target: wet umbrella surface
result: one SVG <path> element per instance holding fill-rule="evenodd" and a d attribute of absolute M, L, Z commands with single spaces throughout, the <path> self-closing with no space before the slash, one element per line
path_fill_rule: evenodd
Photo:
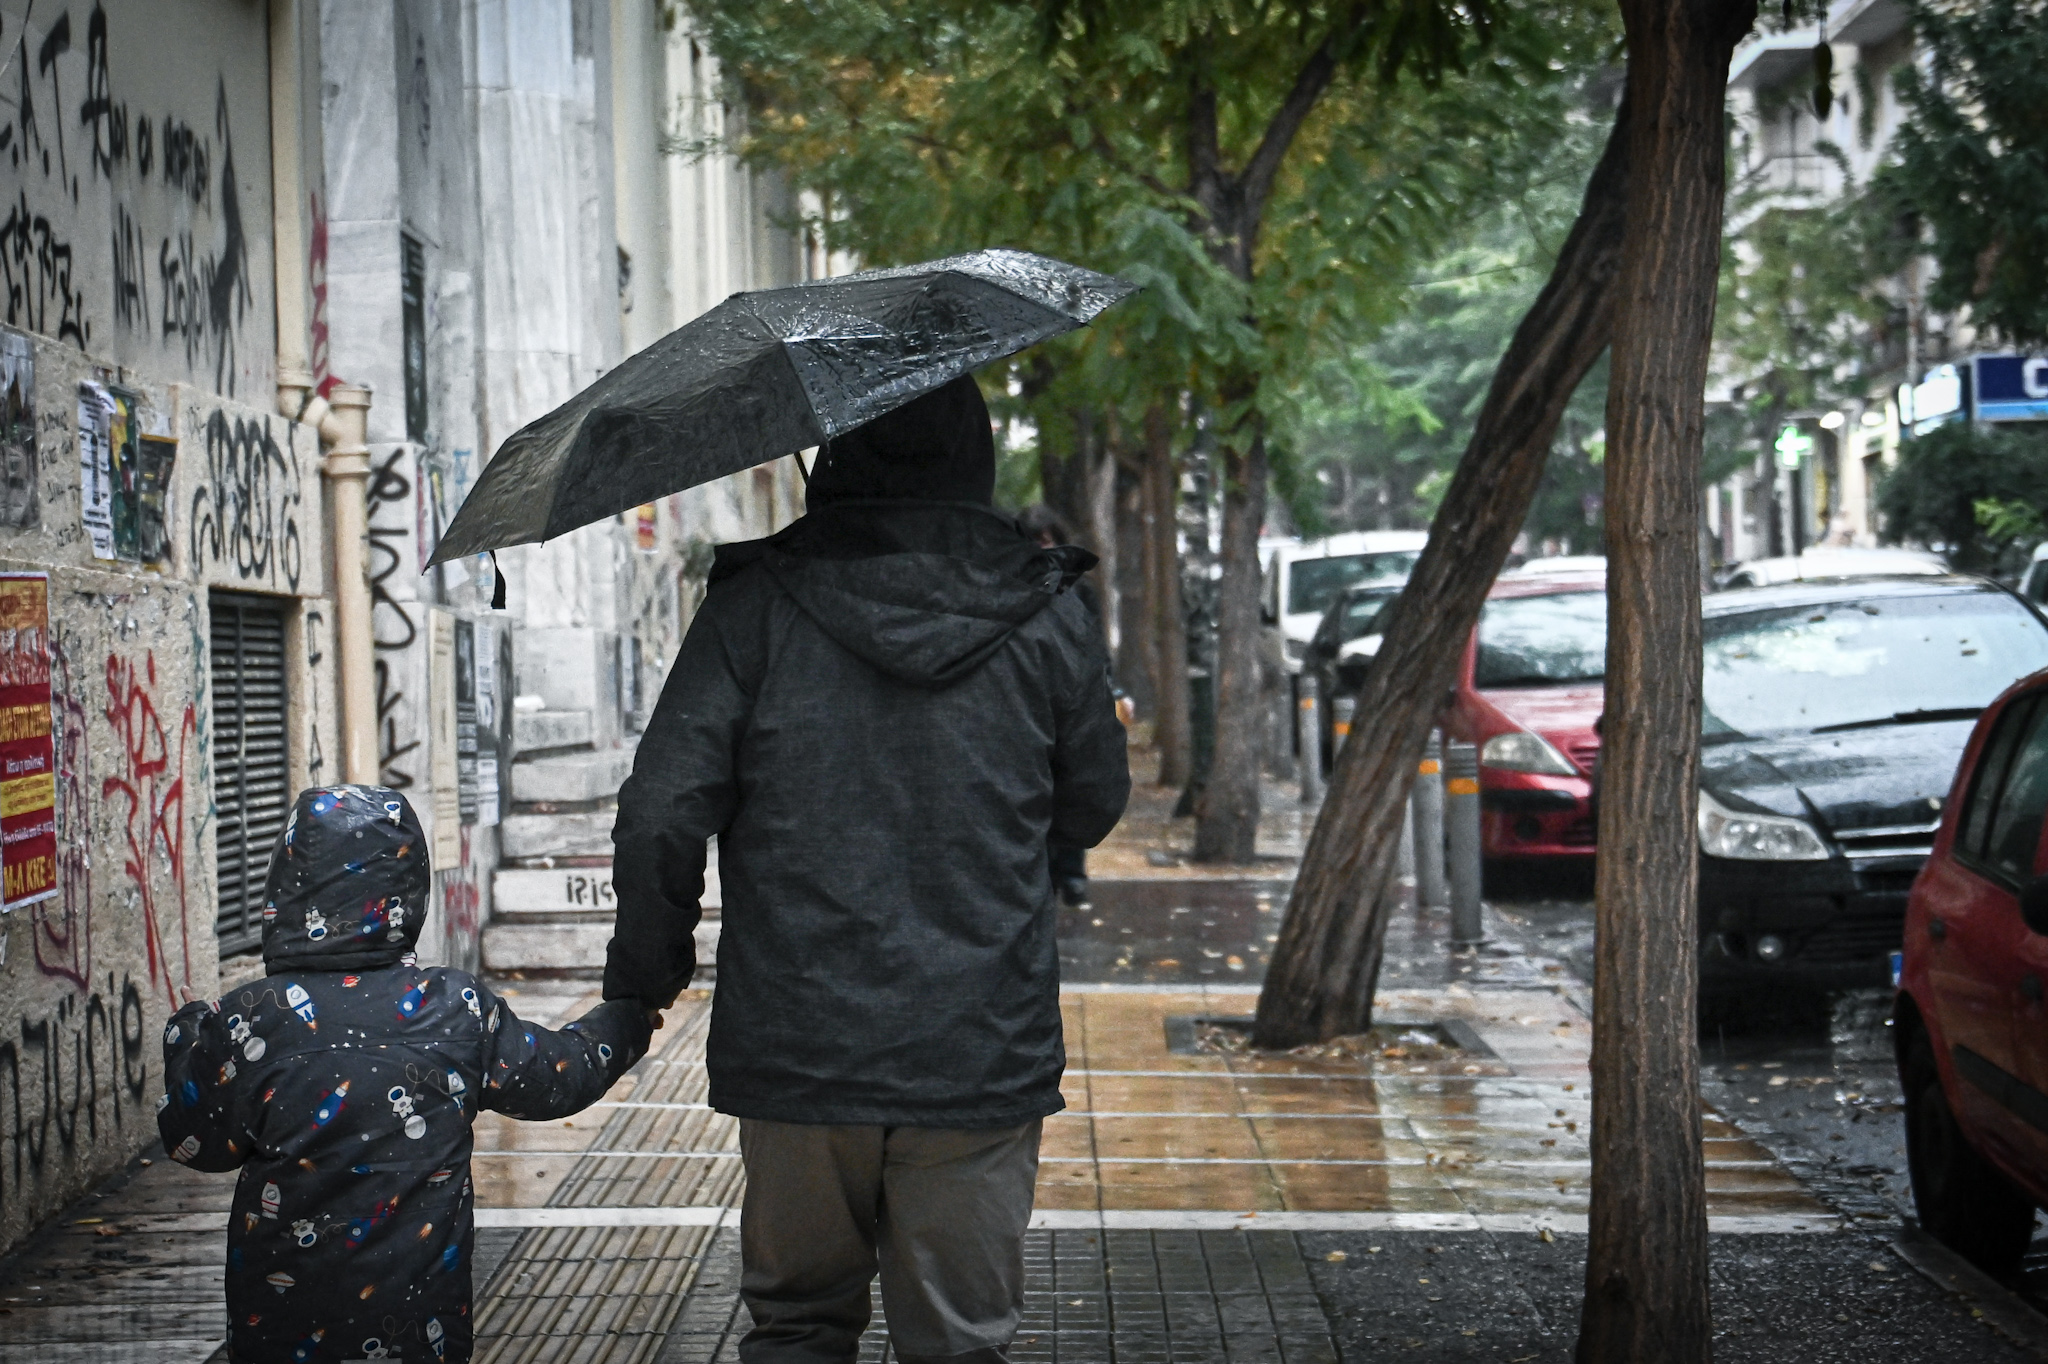
<path fill-rule="evenodd" d="M 451 524 L 432 561 L 550 538 L 640 504 L 829 440 L 984 364 L 1083 325 L 1137 289 L 1126 281 L 1029 253 L 998 249 L 735 296 L 632 357 L 564 405 L 518 431 L 500 448 Z"/>

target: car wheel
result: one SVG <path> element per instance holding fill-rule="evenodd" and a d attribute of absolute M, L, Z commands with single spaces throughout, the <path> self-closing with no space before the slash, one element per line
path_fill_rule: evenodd
<path fill-rule="evenodd" d="M 1903 1068 L 1908 1163 L 1915 1204 L 1923 1227 L 1938 1240 L 1989 1273 L 2002 1276 L 2015 1272 L 2031 1240 L 2036 1213 L 2034 1202 L 1971 1145 L 1952 1112 L 1940 1080 L 1931 1043 L 1923 1031 L 1912 1040 Z"/>

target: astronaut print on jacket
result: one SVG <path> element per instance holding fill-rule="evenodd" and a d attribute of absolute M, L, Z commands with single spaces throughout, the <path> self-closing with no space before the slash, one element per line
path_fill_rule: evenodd
<path fill-rule="evenodd" d="M 167 1152 L 197 1170 L 241 1170 L 228 1231 L 226 1286 L 230 1358 L 237 1364 L 384 1359 L 460 1364 L 471 1355 L 471 1122 L 483 1108 L 534 1119 L 571 1115 L 593 1103 L 646 1051 L 649 1024 L 638 1005 L 610 1002 L 556 1032 L 525 1024 L 484 985 L 460 970 L 417 966 L 413 955 L 431 890 L 427 846 L 417 819 L 402 795 L 379 787 L 343 786 L 301 792 L 271 861 L 266 889 L 264 959 L 270 974 L 214 1003 L 192 1003 L 172 1016 L 164 1035 L 166 1095 L 159 1103 L 158 1124 Z"/>

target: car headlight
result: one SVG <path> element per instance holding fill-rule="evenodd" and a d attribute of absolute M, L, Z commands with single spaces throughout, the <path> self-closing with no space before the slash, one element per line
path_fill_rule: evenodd
<path fill-rule="evenodd" d="M 1482 765 L 1504 770 L 1543 775 L 1578 776 L 1578 770 L 1549 742 L 1531 731 L 1517 730 L 1497 735 L 1487 740 L 1482 748 L 1480 758 Z"/>
<path fill-rule="evenodd" d="M 1827 860 L 1831 853 L 1815 829 L 1807 822 L 1795 818 L 1731 811 L 1702 789 L 1699 794 L 1698 828 L 1701 850 L 1708 855 L 1735 860 L 1779 861 Z"/>

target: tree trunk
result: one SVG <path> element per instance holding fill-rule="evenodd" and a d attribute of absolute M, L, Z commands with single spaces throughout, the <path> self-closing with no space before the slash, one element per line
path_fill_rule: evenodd
<path fill-rule="evenodd" d="M 1220 584 L 1218 596 L 1215 749 L 1209 778 L 1197 803 L 1193 859 L 1198 862 L 1250 863 L 1254 858 L 1260 807 L 1261 742 L 1266 727 L 1262 715 L 1258 541 L 1265 513 L 1267 473 L 1263 435 L 1254 416 L 1245 448 L 1225 450 Z"/>
<path fill-rule="evenodd" d="M 1160 755 L 1159 785 L 1179 788 L 1189 781 L 1192 762 L 1186 624 L 1181 588 L 1182 571 L 1178 529 L 1180 499 L 1179 472 L 1172 445 L 1172 427 L 1164 404 L 1155 404 L 1145 415 L 1144 525 L 1145 529 L 1144 581 L 1155 705 L 1155 739 Z"/>
<path fill-rule="evenodd" d="M 1096 582 L 1105 646 L 1112 661 L 1121 653 L 1121 584 L 1119 566 L 1116 508 L 1117 462 L 1113 454 L 1114 424 L 1106 429 L 1097 427 L 1087 449 L 1085 524 L 1078 529 L 1082 543 L 1096 554 L 1100 563 L 1092 572 Z"/>
<path fill-rule="evenodd" d="M 1398 600 L 1374 666 L 1369 672 L 1330 789 L 1310 838 L 1260 998 L 1255 1035 L 1260 1046 L 1287 1047 L 1369 1028 L 1397 846 L 1407 796 L 1430 728 L 1437 721 L 1484 598 L 1528 512 L 1564 407 L 1610 338 L 1628 180 L 1630 105 L 1625 99 L 1602 158 L 1589 181 L 1581 211 L 1546 285 L 1510 342 L 1407 588 Z"/>
<path fill-rule="evenodd" d="M 1642 1360 L 1705 1364 L 1712 1354 L 1695 1012 L 1697 891 L 1696 790 L 1701 714 L 1700 578 L 1696 546 L 1706 381 L 1720 256 L 1724 183 L 1724 102 L 1730 56 L 1754 18 L 1755 5 L 1708 0 L 1622 0 L 1628 42 L 1631 164 L 1607 410 L 1606 517 L 1609 617 L 1598 868 L 1593 1043 L 1593 1178 L 1585 1303 L 1577 1354 L 1580 1364 L 1622 1364 Z"/>

